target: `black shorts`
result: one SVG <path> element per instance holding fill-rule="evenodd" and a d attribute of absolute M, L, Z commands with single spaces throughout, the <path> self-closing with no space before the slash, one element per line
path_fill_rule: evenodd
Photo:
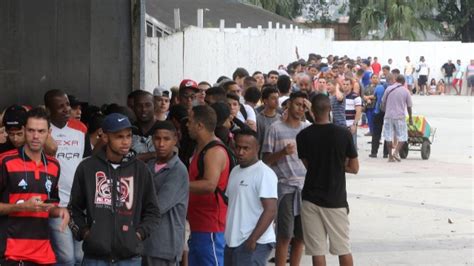
<path fill-rule="evenodd" d="M 427 85 L 427 75 L 420 75 L 418 78 L 418 84 L 419 86 L 426 85 Z"/>

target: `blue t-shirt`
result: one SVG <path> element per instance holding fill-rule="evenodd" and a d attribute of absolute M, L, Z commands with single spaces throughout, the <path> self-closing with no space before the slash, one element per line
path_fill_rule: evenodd
<path fill-rule="evenodd" d="M 364 88 L 368 86 L 370 84 L 370 80 L 372 75 L 372 72 L 368 71 L 365 71 L 363 76 L 362 79 L 362 83 L 364 87 Z"/>
<path fill-rule="evenodd" d="M 378 84 L 375 89 L 374 94 L 376 98 L 376 103 L 374 113 L 377 114 L 381 112 L 380 108 L 381 106 L 383 96 L 385 91 L 385 87 L 381 84 Z"/>

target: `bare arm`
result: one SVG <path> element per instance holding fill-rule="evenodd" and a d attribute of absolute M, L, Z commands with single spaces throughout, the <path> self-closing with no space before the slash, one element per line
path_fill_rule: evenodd
<path fill-rule="evenodd" d="M 413 124 L 412 115 L 412 107 L 407 107 L 407 111 L 409 116 L 409 122 L 411 126 Z"/>
<path fill-rule="evenodd" d="M 253 231 L 247 240 L 245 244 L 247 249 L 251 251 L 254 251 L 256 247 L 256 243 L 258 239 L 262 236 L 271 224 L 275 218 L 277 209 L 277 199 L 273 198 L 261 198 L 262 205 L 264 209 Z"/>
<path fill-rule="evenodd" d="M 287 144 L 284 149 L 281 150 L 273 153 L 264 153 L 263 156 L 263 161 L 268 165 L 273 165 L 275 164 L 281 159 L 288 155 L 292 155 L 292 154 L 296 153 L 296 145 L 292 144 Z"/>
<path fill-rule="evenodd" d="M 355 174 L 357 174 L 359 170 L 359 162 L 357 157 L 355 158 L 350 158 L 346 159 L 345 170 L 345 172 Z"/>
<path fill-rule="evenodd" d="M 220 147 L 213 147 L 207 151 L 204 157 L 204 175 L 201 179 L 190 182 L 190 192 L 198 194 L 206 194 L 214 192 L 218 184 L 221 173 L 226 167 L 228 157 L 225 151 Z"/>
<path fill-rule="evenodd" d="M 53 136 L 49 135 L 44 146 L 44 150 L 46 154 L 52 156 L 56 156 L 56 153 L 58 149 L 58 146 L 55 141 L 52 137 Z"/>

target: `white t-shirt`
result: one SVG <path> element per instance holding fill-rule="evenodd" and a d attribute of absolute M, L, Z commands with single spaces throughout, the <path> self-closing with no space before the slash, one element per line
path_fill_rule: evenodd
<path fill-rule="evenodd" d="M 231 171 L 226 192 L 229 200 L 228 204 L 226 225 L 225 232 L 225 239 L 228 246 L 232 248 L 237 247 L 246 241 L 253 231 L 256 226 L 259 219 L 264 210 L 261 202 L 261 198 L 271 198 L 278 199 L 277 185 L 278 181 L 274 171 L 261 161 L 258 162 L 248 167 L 244 168 L 237 166 Z M 263 244 L 272 243 L 276 241 L 275 233 L 273 227 L 270 225 L 265 232 L 257 241 L 258 244 Z"/>
<path fill-rule="evenodd" d="M 91 152 L 89 136 L 87 134 L 87 128 L 81 122 L 71 119 L 64 128 L 59 128 L 51 124 L 52 131 L 51 135 L 58 146 L 58 149 L 56 153 L 56 158 L 59 162 L 60 166 L 60 176 L 58 184 L 59 195 L 60 201 L 59 206 L 64 207 L 68 206 L 73 181 L 76 169 L 78 165 L 83 159 L 85 157 L 89 156 Z"/>
<path fill-rule="evenodd" d="M 462 79 L 462 78 L 464 71 L 465 68 L 467 68 L 460 65 L 457 65 L 456 63 L 456 71 L 455 78 L 458 79 Z"/>
<path fill-rule="evenodd" d="M 245 123 L 247 121 L 245 120 L 250 120 L 255 122 L 256 124 L 256 114 L 254 110 L 250 105 L 244 104 L 243 103 L 244 108 L 246 111 L 247 115 L 247 119 L 245 119 L 242 113 L 239 111 L 236 118 L 240 120 Z"/>
<path fill-rule="evenodd" d="M 423 62 L 420 61 L 418 66 L 419 72 L 418 74 L 420 75 L 424 75 L 427 76 L 429 71 L 429 68 L 426 62 L 427 61 Z"/>

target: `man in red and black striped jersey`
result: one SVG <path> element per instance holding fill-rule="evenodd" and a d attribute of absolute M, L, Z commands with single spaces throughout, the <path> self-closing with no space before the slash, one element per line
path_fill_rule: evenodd
<path fill-rule="evenodd" d="M 69 214 L 66 209 L 57 207 L 59 199 L 57 186 L 60 171 L 59 164 L 55 158 L 45 155 L 43 149 L 46 141 L 51 131 L 48 117 L 44 109 L 37 108 L 28 112 L 25 127 L 25 145 L 15 150 L 5 153 L 2 157 L 0 164 L 0 192 L 3 196 L 0 205 L 0 215 L 7 215 L 6 242 L 4 254 L 5 261 L 1 265 L 48 265 L 56 263 L 56 258 L 50 243 L 48 225 L 49 217 L 62 217 L 61 229 L 65 229 L 69 221 Z"/>

